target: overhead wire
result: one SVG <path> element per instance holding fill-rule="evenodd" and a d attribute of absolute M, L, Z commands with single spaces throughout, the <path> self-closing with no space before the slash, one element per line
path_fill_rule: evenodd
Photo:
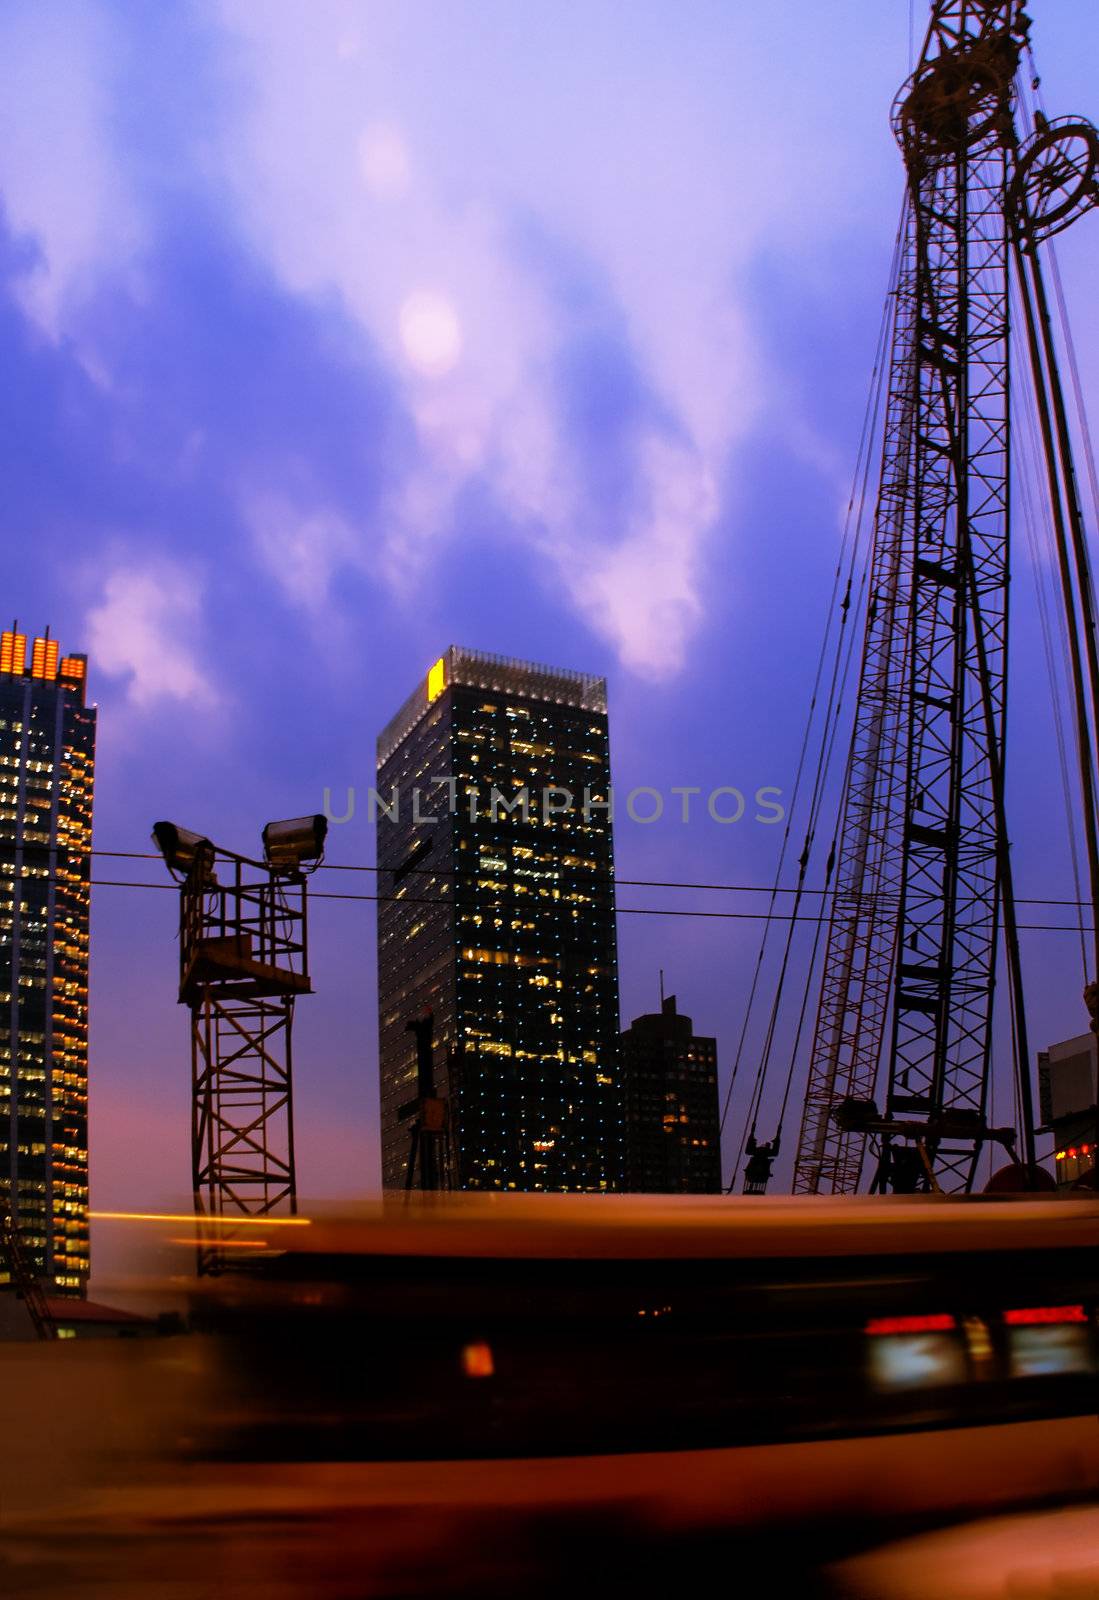
<path fill-rule="evenodd" d="M 786 912 L 772 913 L 761 911 L 707 910 L 678 907 L 625 907 L 615 905 L 613 914 L 712 920 L 761 921 L 772 915 L 779 921 L 790 921 L 794 914 Z M 446 902 L 438 897 L 324 891 L 310 888 L 309 899 L 350 902 L 432 905 L 450 904 L 459 907 L 469 905 L 484 908 L 486 903 L 482 897 L 465 901 L 458 895 Z M 97 878 L 76 881 L 51 875 L 41 875 L 34 880 L 51 886 L 113 888 L 179 892 L 180 886 L 177 882 L 154 883 L 147 880 L 121 880 Z M 1050 923 L 1019 924 L 1027 931 L 1076 933 L 1075 926 Z M 828 914 L 799 912 L 795 920 L 804 924 L 828 923 Z M 1041 902 L 1064 905 L 1071 902 Z"/>
<path fill-rule="evenodd" d="M 773 884 L 719 883 L 688 880 L 626 879 L 610 874 L 615 887 L 641 887 L 723 893 L 770 894 L 775 893 Z M 108 850 L 99 848 L 79 849 L 69 846 L 50 847 L 38 844 L 22 848 L 47 853 L 54 849 L 71 857 L 101 857 L 112 859 L 159 862 L 162 858 L 154 852 Z M 1073 909 L 1091 904 L 1088 899 L 1068 896 L 1051 896 L 1033 897 L 1020 896 L 1017 903 Z M 337 863 L 321 861 L 319 870 L 380 875 L 391 873 L 394 869 L 363 863 Z M 451 880 L 478 877 L 477 869 L 436 869 L 412 869 L 406 874 Z M 179 883 L 153 883 L 146 880 L 134 881 L 134 887 L 177 888 Z M 808 886 L 803 889 L 802 894 L 825 897 L 830 893 L 829 888 Z M 778 889 L 780 894 L 793 895 L 798 892 L 793 885 Z M 4 866 L 3 844 L 0 840 L 0 872 Z M 114 880 L 92 879 L 93 884 L 106 885 Z M 887 900 L 898 898 L 894 895 L 878 896 Z M 400 895 L 382 897 L 400 900 Z"/>

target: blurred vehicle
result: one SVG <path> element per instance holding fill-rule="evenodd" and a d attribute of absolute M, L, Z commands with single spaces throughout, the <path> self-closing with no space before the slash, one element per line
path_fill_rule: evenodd
<path fill-rule="evenodd" d="M 761 1199 L 458 1195 L 396 1199 L 354 1215 L 250 1233 L 246 1267 L 194 1285 L 191 1337 L 146 1345 L 141 1356 L 140 1418 L 122 1450 L 98 1454 L 94 1486 L 44 1520 L 26 1509 L 16 1531 L 40 1595 L 78 1593 L 92 1571 L 113 1597 L 152 1594 L 155 1562 L 169 1560 L 178 1595 L 487 1595 L 665 1593 L 719 1558 L 773 1567 L 783 1592 L 836 1593 L 831 1564 L 919 1531 L 991 1512 L 1085 1499 L 1099 1491 L 1099 1202 L 1086 1197 Z M 47 1393 L 44 1346 L 26 1393 Z M 57 1570 L 43 1578 L 44 1540 Z"/>
<path fill-rule="evenodd" d="M 212 1455 L 237 1461 L 484 1463 L 483 1475 L 498 1483 L 492 1462 L 535 1462 L 539 1482 L 552 1462 L 588 1496 L 634 1489 L 664 1513 L 762 1520 L 844 1512 L 892 1516 L 1005 1502 L 1099 1486 L 1099 1205 L 1090 1200 L 790 1199 L 757 1200 L 454 1196 L 390 1204 L 368 1218 L 318 1221 L 241 1277 L 220 1279 L 196 1310 L 219 1341 L 228 1403 L 207 1440 Z"/>

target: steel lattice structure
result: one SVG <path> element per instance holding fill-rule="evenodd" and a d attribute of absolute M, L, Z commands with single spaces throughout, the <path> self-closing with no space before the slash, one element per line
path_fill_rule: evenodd
<path fill-rule="evenodd" d="M 995 985 L 1002 930 L 1017 1021 L 1020 1083 L 1028 1069 L 1004 798 L 1011 455 L 1009 273 L 1039 207 L 1059 225 L 1094 200 L 1095 145 L 1090 126 L 1072 121 L 1060 141 L 1039 129 L 1038 148 L 1018 156 L 1014 84 L 1029 23 L 1016 0 L 936 0 L 922 58 L 893 112 L 907 173 L 907 207 L 894 300 L 893 349 L 858 704 L 846 778 L 831 916 L 794 1183 L 795 1191 L 852 1192 L 860 1181 L 868 1133 L 880 1140 L 876 1185 L 966 1190 L 986 1139 L 1010 1145 L 1014 1131 L 987 1126 Z M 887 1082 L 882 1113 L 873 1102 L 883 1063 Z M 1026 179 L 1029 223 L 1019 202 L 1020 178 Z M 1058 393 L 1055 367 L 1040 380 Z M 1074 139 L 1075 167 L 1063 155 Z"/>
<path fill-rule="evenodd" d="M 306 884 L 301 874 L 286 874 L 226 852 L 218 852 L 215 877 L 212 856 L 200 851 L 181 886 L 180 950 L 181 954 L 180 999 L 191 1011 L 192 1101 L 192 1165 L 196 1215 L 200 1228 L 199 1271 L 220 1271 L 232 1246 L 233 1215 L 264 1215 L 281 1208 L 296 1211 L 291 1046 L 294 1003 L 297 995 L 312 992 L 308 971 Z"/>
<path fill-rule="evenodd" d="M 795 1179 L 796 1188 L 850 1191 L 858 1185 L 865 1140 L 838 1127 L 831 1117 L 837 1098 L 871 1099 L 874 1093 L 881 1042 L 889 1011 L 902 861 L 898 838 L 903 807 L 903 733 L 910 588 L 906 517 L 911 495 L 915 374 L 914 303 L 910 216 L 906 219 L 902 274 L 893 309 L 894 348 L 885 421 L 885 451 L 879 495 L 860 688 L 844 793 L 844 810 L 835 869 L 835 886 Z"/>

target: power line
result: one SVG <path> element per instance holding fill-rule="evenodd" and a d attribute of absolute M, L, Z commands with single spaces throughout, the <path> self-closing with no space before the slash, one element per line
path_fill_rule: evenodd
<path fill-rule="evenodd" d="M 686 880 L 662 880 L 630 879 L 614 876 L 612 881 L 616 887 L 638 887 L 722 893 L 771 894 L 776 892 L 774 884 L 709 883 Z M 159 862 L 161 858 L 157 852 L 118 851 L 96 848 L 82 850 L 67 846 L 56 846 L 58 850 L 71 857 L 84 856 L 126 860 L 147 860 Z M 1075 909 L 1079 907 L 1091 908 L 1091 900 L 1068 897 L 1016 897 L 1017 904 Z M 405 875 L 430 877 L 449 880 L 472 879 L 486 875 L 473 868 L 461 870 L 421 868 L 410 868 Z M 395 869 L 356 863 L 334 863 L 325 861 L 318 864 L 318 870 L 378 875 Z M 407 896 L 356 896 L 328 894 L 313 889 L 312 897 L 409 900 Z M 172 888 L 174 884 L 124 883 L 115 884 L 112 880 L 88 880 L 99 886 L 122 886 Z M 806 886 L 800 891 L 802 895 L 827 896 L 832 892 L 827 886 L 815 888 Z M 792 886 L 778 889 L 777 893 L 796 896 L 800 890 Z M 736 914 L 759 919 L 767 915 L 762 912 Z M 51 847 L 34 845 L 28 848 L 46 853 Z M 668 909 L 667 914 L 689 914 Z M 879 896 L 879 901 L 897 897 Z M 718 916 L 722 913 L 693 913 Z M 815 917 L 798 920 L 821 920 Z"/>
<path fill-rule="evenodd" d="M 374 894 L 310 890 L 310 899 L 373 903 L 417 904 L 437 906 L 447 903 L 461 909 L 469 905 L 485 910 L 486 902 L 481 898 L 466 900 L 456 897 L 448 902 L 436 897 L 395 894 Z M 748 921 L 765 920 L 769 913 L 760 911 L 701 910 L 671 907 L 664 908 L 615 906 L 614 915 L 626 915 Z M 178 884 L 130 880 L 92 879 L 86 880 L 90 887 L 109 887 L 177 891 Z M 824 915 L 778 913 L 772 914 L 777 921 L 817 924 L 831 920 Z M 1020 924 L 1020 928 L 1029 931 L 1078 932 L 1076 925 Z M 61 880 L 46 879 L 37 881 L 57 882 Z"/>

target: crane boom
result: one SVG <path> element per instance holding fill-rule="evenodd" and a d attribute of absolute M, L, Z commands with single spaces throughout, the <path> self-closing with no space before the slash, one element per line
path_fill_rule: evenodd
<path fill-rule="evenodd" d="M 795 1192 L 852 1192 L 860 1183 L 868 1134 L 878 1142 L 875 1187 L 969 1189 L 981 1149 L 991 1140 L 1012 1148 L 1015 1130 L 988 1126 L 994 994 L 1002 949 L 1012 998 L 1025 1161 L 1033 1161 L 1033 1117 L 1028 1113 L 1029 1067 L 1004 790 L 1011 498 L 1010 275 L 1022 241 L 1033 255 L 1039 235 L 1066 223 L 1056 199 L 1076 215 L 1094 201 L 1095 142 L 1090 125 L 1072 122 L 1077 168 L 1065 173 L 1064 151 L 1033 143 L 1021 153 L 1016 128 L 1016 77 L 1031 25 L 1017 0 L 935 0 L 920 63 L 894 106 L 893 126 L 906 163 L 906 210 L 893 310 L 893 348 L 859 693 L 845 782 L 834 891 L 794 1181 Z M 1082 676 L 1078 694 L 1085 814 L 1094 834 L 1094 750 Z M 1040 406 L 1060 397 L 1055 360 L 1047 346 L 1041 375 L 1033 369 Z M 1091 580 L 1078 577 L 1079 593 L 1065 590 L 1070 629 Z M 1072 476 L 1066 432 L 1056 491 Z M 874 1099 L 884 1078 L 884 1108 Z"/>

